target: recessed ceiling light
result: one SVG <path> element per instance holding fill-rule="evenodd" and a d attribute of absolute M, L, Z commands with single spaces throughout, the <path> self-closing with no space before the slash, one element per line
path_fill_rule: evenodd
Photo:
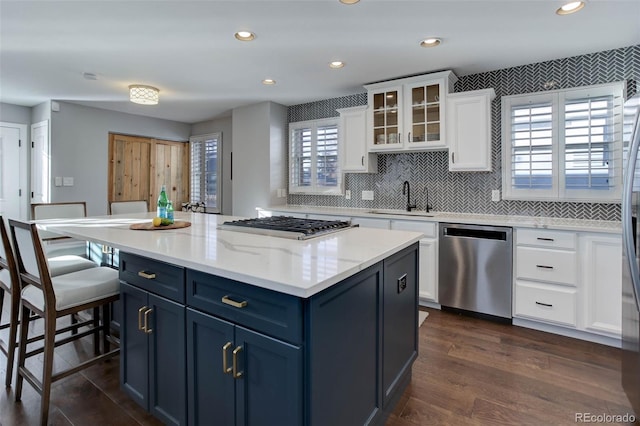
<path fill-rule="evenodd" d="M 419 45 L 426 48 L 431 47 L 435 47 L 441 44 L 442 40 L 438 38 L 433 37 L 422 40 Z"/>
<path fill-rule="evenodd" d="M 275 85 L 276 83 L 276 81 L 272 79 L 265 79 L 261 82 L 265 85 Z"/>
<path fill-rule="evenodd" d="M 329 63 L 329 67 L 333 69 L 338 69 L 344 67 L 344 62 L 340 61 L 333 61 Z"/>
<path fill-rule="evenodd" d="M 256 36 L 254 33 L 247 31 L 239 31 L 234 34 L 235 38 L 241 41 L 250 41 L 254 40 Z"/>
<path fill-rule="evenodd" d="M 349 5 L 352 4 L 358 3 L 361 0 L 339 0 L 341 3 Z"/>
<path fill-rule="evenodd" d="M 561 7 L 556 10 L 556 14 L 561 15 L 568 15 L 576 12 L 580 10 L 585 6 L 585 2 L 583 1 L 573 1 L 565 4 Z"/>

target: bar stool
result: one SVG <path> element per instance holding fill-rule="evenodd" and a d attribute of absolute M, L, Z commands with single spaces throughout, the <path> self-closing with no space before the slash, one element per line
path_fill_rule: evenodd
<path fill-rule="evenodd" d="M 110 351 L 109 332 L 109 304 L 119 298 L 119 286 L 118 271 L 107 267 L 98 267 L 53 277 L 51 275 L 36 225 L 15 220 L 9 220 L 16 261 L 22 289 L 20 300 L 22 310 L 20 328 L 18 359 L 18 373 L 15 394 L 15 401 L 21 400 L 23 380 L 26 379 L 41 395 L 41 424 L 46 425 L 49 409 L 51 386 L 53 382 L 68 376 L 96 363 L 112 357 L 119 353 L 119 347 Z M 94 352 L 95 356 L 71 368 L 53 374 L 54 347 L 77 340 L 88 335 L 93 335 Z M 85 331 L 55 341 L 56 333 L 73 330 L 74 325 L 56 331 L 56 320 L 60 317 L 92 309 L 94 318 L 75 326 L 91 326 Z M 44 319 L 44 347 L 27 352 L 27 335 L 32 313 Z M 44 351 L 42 381 L 38 379 L 26 366 L 25 360 Z M 100 354 L 99 332 L 102 332 L 104 353 Z M 100 325 L 98 311 L 102 307 L 102 323 Z"/>
<path fill-rule="evenodd" d="M 19 322 L 20 290 L 18 271 L 13 252 L 3 217 L 0 214 L 0 327 L 0 331 L 9 327 L 9 335 L 6 343 L 0 340 L 0 350 L 7 356 L 7 363 L 5 383 L 6 388 L 11 386 L 13 371 L 13 364 L 15 353 L 17 330 Z M 91 268 L 98 267 L 95 263 L 83 257 L 73 255 L 57 256 L 48 259 L 51 276 L 55 276 Z M 9 322 L 2 324 L 2 307 L 6 293 L 10 294 Z"/>

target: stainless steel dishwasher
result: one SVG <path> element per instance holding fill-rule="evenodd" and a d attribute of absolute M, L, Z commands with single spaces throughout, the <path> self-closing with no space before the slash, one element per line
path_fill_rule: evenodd
<path fill-rule="evenodd" d="M 441 306 L 453 308 L 512 320 L 512 227 L 502 227 L 444 223 L 439 224 L 439 277 L 438 298 Z"/>

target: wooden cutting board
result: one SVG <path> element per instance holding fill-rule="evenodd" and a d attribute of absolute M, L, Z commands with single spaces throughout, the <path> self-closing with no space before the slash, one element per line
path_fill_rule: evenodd
<path fill-rule="evenodd" d="M 191 226 L 191 222 L 187 221 L 180 221 L 176 220 L 173 224 L 164 226 L 154 227 L 151 221 L 142 223 L 135 223 L 130 225 L 130 229 L 135 230 L 161 230 L 176 229 L 183 228 Z"/>

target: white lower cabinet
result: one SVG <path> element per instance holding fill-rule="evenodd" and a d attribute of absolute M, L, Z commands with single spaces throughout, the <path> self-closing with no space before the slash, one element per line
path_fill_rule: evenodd
<path fill-rule="evenodd" d="M 578 334 L 574 337 L 589 338 L 596 335 L 617 339 L 621 338 L 621 301 L 622 257 L 621 236 L 616 234 L 526 229 L 516 229 L 514 269 L 514 320 L 520 318 L 570 328 Z"/>
<path fill-rule="evenodd" d="M 621 286 L 622 266 L 621 256 L 622 252 L 622 240 L 620 235 L 581 234 L 579 238 L 579 248 L 582 260 L 581 271 L 583 275 L 582 283 L 584 290 L 583 306 L 584 310 L 583 326 L 590 331 L 620 336 L 622 316 L 621 312 L 622 300 L 622 290 Z"/>
<path fill-rule="evenodd" d="M 386 229 L 388 230 L 390 226 L 389 223 L 390 221 L 387 219 L 363 218 L 365 217 L 352 217 L 351 220 L 353 224 L 357 224 L 358 226 L 367 228 Z"/>
<path fill-rule="evenodd" d="M 438 249 L 437 226 L 436 222 L 398 220 L 391 220 L 391 230 L 404 230 L 417 232 L 421 232 L 423 235 L 419 242 L 420 247 L 419 254 L 419 302 L 429 302 L 438 303 Z"/>

